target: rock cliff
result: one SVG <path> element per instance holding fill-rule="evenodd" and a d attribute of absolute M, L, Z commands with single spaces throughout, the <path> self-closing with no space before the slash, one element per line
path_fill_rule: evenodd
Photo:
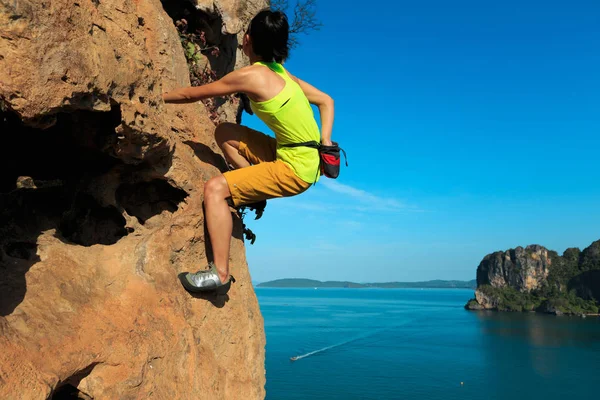
<path fill-rule="evenodd" d="M 485 256 L 477 269 L 477 285 L 490 285 L 497 288 L 502 288 L 508 286 L 513 288 L 520 292 L 529 292 L 535 289 L 540 288 L 547 278 L 551 264 L 551 260 L 547 249 L 541 246 L 535 245 L 525 247 L 519 247 L 503 252 L 496 252 Z"/>
<path fill-rule="evenodd" d="M 0 251 L 0 399 L 86 398 L 103 399 L 252 399 L 264 397 L 264 325 L 247 268 L 240 220 L 236 220 L 231 256 L 232 274 L 238 279 L 227 294 L 192 297 L 182 289 L 176 274 L 205 266 L 211 253 L 205 238 L 202 184 L 226 166 L 212 136 L 216 113 L 220 120 L 234 120 L 238 109 L 236 102 L 166 106 L 161 99 L 162 92 L 190 83 L 190 69 L 175 22 L 183 12 L 196 32 L 206 31 L 209 45 L 223 50 L 210 56 L 200 52 L 193 58 L 219 76 L 242 63 L 237 43 L 252 13 L 267 5 L 263 0 L 241 1 L 93 0 L 0 0 Z"/>
<path fill-rule="evenodd" d="M 514 311 L 538 311 L 559 314 L 574 314 L 597 313 L 600 296 L 600 241 L 596 241 L 583 251 L 575 248 L 567 249 L 562 256 L 539 245 L 532 245 L 525 248 L 519 247 L 503 252 L 496 252 L 485 256 L 477 269 L 477 288 L 474 299 L 469 301 L 465 308 L 475 310 L 488 309 Z"/>

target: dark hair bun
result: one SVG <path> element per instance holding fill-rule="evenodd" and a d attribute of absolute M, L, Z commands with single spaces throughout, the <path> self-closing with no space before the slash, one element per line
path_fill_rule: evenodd
<path fill-rule="evenodd" d="M 256 15 L 252 20 L 249 27 L 249 34 L 252 40 L 252 44 L 254 53 L 260 56 L 265 62 L 276 62 L 281 63 L 289 56 L 289 24 L 286 14 L 280 11 L 263 10 Z"/>

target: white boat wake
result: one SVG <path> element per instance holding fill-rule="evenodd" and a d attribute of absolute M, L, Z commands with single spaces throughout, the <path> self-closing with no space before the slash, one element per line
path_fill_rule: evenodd
<path fill-rule="evenodd" d="M 308 353 L 302 355 L 296 356 L 290 358 L 291 361 L 297 361 L 297 360 L 311 356 L 315 354 L 323 352 L 333 348 L 341 346 L 360 339 L 363 337 L 359 337 L 361 338 L 356 338 L 340 343 L 328 346 Z"/>
<path fill-rule="evenodd" d="M 398 326 L 405 325 L 414 321 L 410 320 L 402 324 L 368 333 L 369 334 L 359 336 L 343 342 L 335 344 L 304 354 L 296 356 L 290 358 L 290 361 L 296 361 L 316 354 L 324 352 L 333 348 L 339 347 L 353 342 L 359 340 L 375 335 L 382 332 L 397 328 Z"/>

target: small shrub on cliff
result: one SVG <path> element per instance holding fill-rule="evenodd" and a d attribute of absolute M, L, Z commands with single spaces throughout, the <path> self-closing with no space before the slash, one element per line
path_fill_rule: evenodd
<path fill-rule="evenodd" d="M 598 313 L 598 308 L 595 301 L 591 300 L 585 300 L 581 298 L 576 295 L 575 291 L 570 291 L 559 299 L 562 300 L 566 303 L 564 312 L 574 314 Z"/>
<path fill-rule="evenodd" d="M 549 299 L 546 301 L 539 307 L 538 311 L 544 312 L 565 314 L 569 315 L 596 314 L 598 313 L 598 308 L 593 301 L 584 300 L 578 297 L 573 293 L 572 293 L 558 297 Z"/>
<path fill-rule="evenodd" d="M 549 252 L 551 262 L 548 275 L 547 284 L 544 289 L 544 295 L 551 297 L 555 297 L 560 292 L 566 290 L 569 281 L 579 273 L 579 266 L 580 250 L 576 248 L 572 248 L 565 251 L 562 257 L 553 251 Z"/>
<path fill-rule="evenodd" d="M 497 288 L 487 285 L 477 288 L 487 296 L 496 300 L 498 305 L 497 308 L 500 311 L 533 311 L 542 303 L 543 299 L 531 293 L 522 293 L 510 287 L 501 288 Z"/>
<path fill-rule="evenodd" d="M 600 268 L 600 240 L 593 243 L 581 253 L 580 267 L 580 271 L 599 270 Z"/>
<path fill-rule="evenodd" d="M 208 45 L 205 32 L 200 30 L 193 32 L 189 32 L 189 25 L 186 19 L 179 19 L 175 24 L 179 34 L 188 66 L 190 77 L 191 86 L 199 86 L 216 81 L 218 77 L 216 73 L 210 66 L 210 64 L 204 54 L 207 53 L 215 57 L 219 57 L 220 53 L 219 47 L 214 45 Z M 218 100 L 214 98 L 202 100 L 202 102 L 208 110 L 211 121 L 217 126 L 220 120 L 217 110 L 219 106 Z M 227 96 L 220 102 L 235 102 L 236 100 L 234 96 Z"/>

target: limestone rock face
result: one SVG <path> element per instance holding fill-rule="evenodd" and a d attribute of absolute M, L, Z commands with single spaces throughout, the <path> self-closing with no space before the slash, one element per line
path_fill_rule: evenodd
<path fill-rule="evenodd" d="M 511 287 L 521 292 L 528 292 L 540 288 L 547 279 L 550 267 L 552 262 L 547 249 L 538 245 L 530 245 L 525 248 L 519 247 L 503 252 L 497 252 L 487 255 L 482 261 L 477 269 L 477 286 L 490 285 L 497 288 Z"/>
<path fill-rule="evenodd" d="M 496 298 L 487 295 L 480 290 L 476 290 L 475 295 L 475 301 L 469 308 L 474 310 L 489 309 L 497 309 L 498 305 L 498 301 Z"/>
<path fill-rule="evenodd" d="M 230 0 L 191 0 L 194 5 L 199 9 L 209 13 L 216 11 L 221 16 L 223 21 L 222 32 L 226 34 L 232 34 L 236 35 L 245 33 L 247 27 L 248 21 L 262 9 L 266 8 L 269 5 L 265 2 Z"/>
<path fill-rule="evenodd" d="M 189 85 L 188 67 L 174 23 L 163 7 L 183 1 L 135 0 L 0 0 L 0 249 L 0 399 L 43 399 L 71 392 L 97 399 L 252 399 L 264 397 L 264 338 L 263 322 L 248 272 L 239 220 L 235 224 L 231 258 L 232 273 L 237 281 L 227 294 L 191 297 L 180 285 L 176 274 L 205 267 L 211 252 L 205 240 L 203 208 L 203 183 L 226 167 L 212 136 L 214 128 L 203 105 L 164 105 L 160 94 L 178 86 Z M 218 14 L 227 8 L 216 1 L 214 10 L 197 18 L 219 19 L 236 18 L 241 26 L 249 21 L 248 13 Z M 235 65 L 242 62 L 237 51 L 221 55 L 224 64 Z M 247 3 L 259 10 L 263 2 L 230 1 L 230 7 Z"/>
<path fill-rule="evenodd" d="M 484 257 L 477 269 L 477 289 L 475 293 L 475 298 L 467 303 L 466 308 L 472 310 L 497 310 L 499 305 L 499 298 L 480 289 L 480 287 L 488 285 L 499 289 L 510 288 L 522 293 L 529 293 L 538 289 L 546 284 L 552 262 L 551 253 L 545 248 L 538 245 L 530 245 L 525 248 L 519 247 L 503 252 L 495 252 Z"/>

